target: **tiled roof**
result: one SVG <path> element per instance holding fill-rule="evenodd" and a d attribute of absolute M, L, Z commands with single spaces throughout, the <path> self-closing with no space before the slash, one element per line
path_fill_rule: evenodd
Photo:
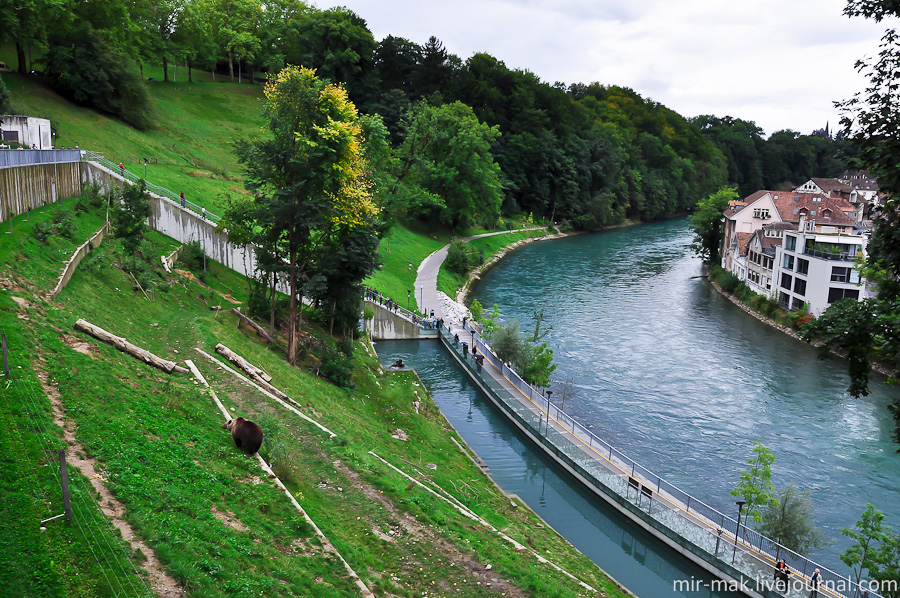
<path fill-rule="evenodd" d="M 850 186 L 836 179 L 830 178 L 813 178 L 812 181 L 818 185 L 821 189 L 827 193 L 831 192 L 844 193 L 849 194 L 852 190 Z"/>
<path fill-rule="evenodd" d="M 728 208 L 722 213 L 727 217 L 732 216 L 748 205 L 754 202 L 769 192 L 765 190 L 760 190 L 742 199 L 729 201 Z"/>
<path fill-rule="evenodd" d="M 841 198 L 832 198 L 818 194 L 786 192 L 780 192 L 777 196 L 773 195 L 776 207 L 782 220 L 788 222 L 799 222 L 800 211 L 805 209 L 807 218 L 815 221 L 819 224 L 829 224 L 849 226 L 855 226 L 856 222 L 843 211 L 848 208 L 852 212 L 853 206 Z M 824 215 L 825 210 L 830 210 L 830 217 L 826 219 Z"/>
<path fill-rule="evenodd" d="M 743 256 L 747 254 L 748 248 L 748 244 L 750 239 L 754 233 L 748 233 L 740 232 L 736 234 L 737 238 L 738 250 L 739 255 Z"/>

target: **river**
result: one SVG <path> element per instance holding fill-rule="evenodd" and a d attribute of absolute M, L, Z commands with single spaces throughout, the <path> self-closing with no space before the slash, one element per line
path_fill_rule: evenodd
<path fill-rule="evenodd" d="M 674 220 L 532 244 L 514 252 L 483 276 L 472 295 L 485 305 L 500 304 L 503 318 L 517 318 L 525 330 L 532 324 L 534 308 L 544 309 L 558 368 L 553 378 L 572 381 L 578 390 L 564 408 L 632 458 L 723 512 L 737 514 L 730 492 L 745 466 L 754 440 L 760 440 L 777 456 L 773 469 L 776 487 L 792 482 L 811 491 L 817 524 L 833 542 L 827 548 L 810 551 L 810 556 L 838 572 L 848 573 L 838 556 L 850 544 L 839 528 L 852 526 L 870 501 L 886 514 L 886 522 L 900 528 L 900 458 L 892 441 L 893 421 L 886 410 L 895 389 L 873 380 L 871 396 L 857 400 L 844 393 L 848 383 L 843 361 L 818 361 L 813 349 L 762 324 L 719 296 L 699 275 L 702 265 L 689 249 L 691 237 L 686 220 Z M 672 580 L 710 577 L 624 520 L 543 459 L 478 393 L 436 342 L 404 341 L 377 343 L 383 361 L 401 357 L 418 370 L 442 411 L 490 467 L 491 475 L 505 491 L 518 494 L 554 528 L 640 597 L 668 595 L 708 596 L 710 591 L 673 592 Z"/>

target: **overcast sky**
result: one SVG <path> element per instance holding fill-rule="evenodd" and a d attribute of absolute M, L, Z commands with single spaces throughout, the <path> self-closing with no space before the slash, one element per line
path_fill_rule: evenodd
<path fill-rule="evenodd" d="M 487 52 L 513 69 L 529 70 L 547 82 L 595 82 L 629 87 L 689 118 L 701 114 L 727 115 L 756 122 L 767 135 L 786 128 L 807 134 L 830 123 L 833 131 L 839 118 L 832 101 L 845 99 L 864 88 L 865 80 L 855 72 L 854 63 L 863 56 L 876 54 L 885 23 L 842 16 L 845 0 L 434 0 L 345 0 L 342 4 L 364 18 L 378 41 L 391 34 L 423 45 L 432 34 L 441 40 L 449 51 L 465 61 L 476 52 Z M 319 8 L 336 5 L 319 0 Z"/>

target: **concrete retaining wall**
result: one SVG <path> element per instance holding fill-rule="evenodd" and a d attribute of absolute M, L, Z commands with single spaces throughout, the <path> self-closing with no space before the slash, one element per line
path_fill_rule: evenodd
<path fill-rule="evenodd" d="M 62 162 L 59 163 L 36 164 L 4 168 L 0 168 L 0 221 L 5 221 L 10 218 L 40 207 L 45 203 L 50 203 L 82 194 L 82 162 Z"/>

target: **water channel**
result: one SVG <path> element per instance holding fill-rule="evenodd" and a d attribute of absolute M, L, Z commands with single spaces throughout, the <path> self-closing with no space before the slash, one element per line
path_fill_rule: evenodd
<path fill-rule="evenodd" d="M 757 438 L 774 452 L 776 487 L 792 482 L 812 492 L 817 523 L 834 543 L 809 555 L 836 571 L 847 573 L 838 556 L 849 544 L 839 528 L 853 525 L 868 501 L 875 504 L 894 528 L 900 527 L 900 458 L 891 439 L 894 424 L 886 409 L 895 390 L 876 380 L 870 396 L 857 401 L 844 392 L 848 383 L 843 362 L 817 360 L 814 351 L 749 317 L 699 279 L 700 264 L 687 247 L 692 237 L 683 219 L 528 245 L 505 259 L 482 278 L 473 295 L 484 305 L 500 304 L 504 315 L 529 327 L 535 307 L 545 308 L 545 322 L 553 327 L 548 340 L 559 366 L 554 378 L 573 381 L 578 390 L 565 409 L 630 456 L 726 514 L 736 510 L 730 492 Z M 487 463 L 495 480 L 508 492 L 517 493 L 551 525 L 639 596 L 673 595 L 672 578 L 703 577 L 692 566 L 641 534 L 552 468 L 491 409 L 434 342 L 378 343 L 384 360 L 401 354 L 417 369 L 446 416 Z"/>

